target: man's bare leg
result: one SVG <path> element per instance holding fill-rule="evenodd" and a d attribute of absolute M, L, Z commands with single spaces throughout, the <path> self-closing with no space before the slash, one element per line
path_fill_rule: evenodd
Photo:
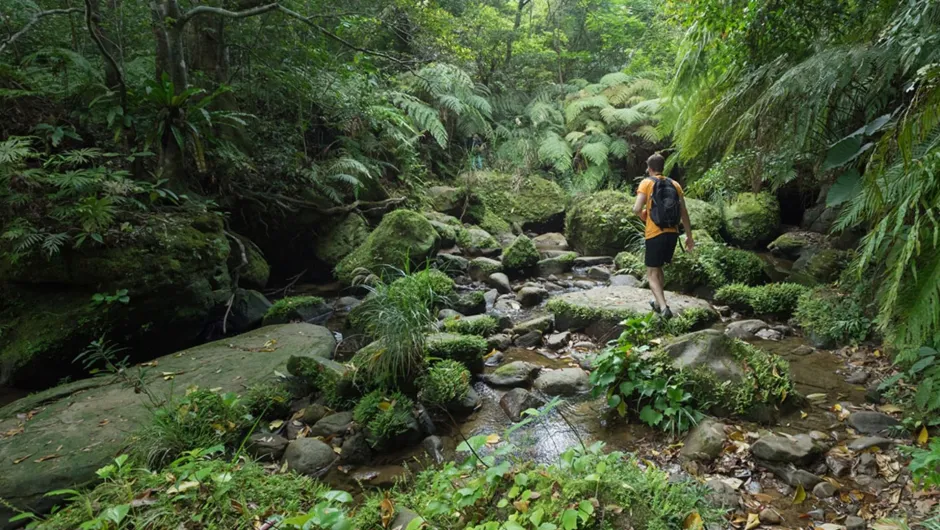
<path fill-rule="evenodd" d="M 664 276 L 662 268 L 658 267 L 647 267 L 647 277 L 656 302 L 661 310 L 663 310 L 667 307 L 665 298 L 663 285 L 664 283 Z"/>

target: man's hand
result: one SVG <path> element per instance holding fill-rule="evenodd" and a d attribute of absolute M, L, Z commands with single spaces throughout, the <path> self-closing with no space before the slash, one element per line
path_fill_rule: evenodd
<path fill-rule="evenodd" d="M 694 250 L 695 246 L 695 242 L 692 237 L 690 233 L 686 238 L 685 242 L 687 251 L 691 252 Z"/>

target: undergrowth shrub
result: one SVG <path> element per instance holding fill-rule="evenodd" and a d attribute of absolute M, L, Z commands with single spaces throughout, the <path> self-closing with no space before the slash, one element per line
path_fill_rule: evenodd
<path fill-rule="evenodd" d="M 452 360 L 443 360 L 432 365 L 428 372 L 419 382 L 420 391 L 419 398 L 424 404 L 432 406 L 444 406 L 464 399 L 470 391 L 470 372 L 462 363 Z"/>
<path fill-rule="evenodd" d="M 190 387 L 182 397 L 173 396 L 162 406 L 152 409 L 150 422 L 144 425 L 137 434 L 138 441 L 133 446 L 140 457 L 151 466 L 159 467 L 175 459 L 185 452 L 194 448 L 203 448 L 221 445 L 230 447 L 236 444 L 249 426 L 251 418 L 246 407 L 236 394 L 231 392 L 223 394 L 207 389 Z"/>
<path fill-rule="evenodd" d="M 798 323 L 813 343 L 820 347 L 829 347 L 840 344 L 853 344 L 866 340 L 871 329 L 871 320 L 867 317 L 861 304 L 858 300 L 829 287 L 817 287 L 799 297 L 796 310 L 794 315 Z"/>
<path fill-rule="evenodd" d="M 219 446 L 187 451 L 160 472 L 159 468 L 146 469 L 130 465 L 123 456 L 97 472 L 104 481 L 86 493 L 67 489 L 67 500 L 71 502 L 44 520 L 32 515 L 39 528 L 51 530 L 138 528 L 226 528 L 255 528 L 269 521 L 278 528 L 332 529 L 348 527 L 347 505 L 352 501 L 352 496 L 343 491 L 331 491 L 323 484 L 303 475 L 292 473 L 271 474 L 260 465 L 250 461 L 232 461 L 217 458 L 223 450 Z M 306 524 L 314 517 L 320 524 Z"/>
<path fill-rule="evenodd" d="M 736 310 L 758 315 L 771 315 L 790 316 L 796 309 L 799 298 L 810 289 L 800 284 L 788 283 L 774 283 L 758 286 L 752 286 L 736 283 L 719 288 L 714 295 L 714 301 L 731 307 Z"/>
<path fill-rule="evenodd" d="M 456 318 L 445 321 L 444 327 L 447 332 L 465 335 L 473 335 L 485 337 L 492 335 L 498 331 L 498 323 L 495 318 L 488 316 L 480 316 L 482 317 L 464 318 Z"/>
<path fill-rule="evenodd" d="M 672 264 L 664 269 L 666 284 L 669 289 L 674 289 L 688 292 L 699 286 L 705 286 L 716 289 L 729 284 L 736 283 L 755 285 L 762 283 L 765 278 L 763 261 L 754 253 L 717 243 L 702 243 L 692 252 L 677 251 Z"/>
<path fill-rule="evenodd" d="M 292 397 L 291 391 L 287 384 L 281 381 L 267 381 L 252 385 L 246 391 L 243 397 L 243 401 L 249 413 L 256 417 L 261 417 L 266 419 L 283 418 L 289 414 Z"/>
<path fill-rule="evenodd" d="M 365 395 L 356 406 L 353 412 L 353 417 L 355 421 L 366 429 L 368 441 L 372 447 L 379 447 L 391 441 L 400 435 L 409 431 L 415 424 L 413 413 L 413 401 L 406 396 L 397 392 L 390 395 L 378 390 Z"/>
<path fill-rule="evenodd" d="M 722 515 L 705 501 L 706 489 L 693 481 L 671 481 L 666 473 L 653 466 L 641 466 L 636 458 L 618 452 L 604 453 L 602 443 L 569 449 L 551 466 L 510 458 L 520 449 L 505 441 L 480 458 L 476 457 L 487 448 L 487 435 L 481 435 L 469 439 L 457 449 L 469 455 L 462 464 L 448 462 L 441 467 L 418 473 L 413 487 L 392 492 L 391 503 L 414 510 L 420 517 L 414 527 L 455 528 L 454 517 L 457 513 L 468 530 L 493 530 L 505 528 L 574 529 L 633 528 L 651 530 L 674 530 L 682 527 L 687 519 L 701 519 L 703 523 L 718 522 Z M 366 500 L 355 515 L 354 526 L 362 530 L 382 530 L 382 504 L 388 502 L 382 494 L 375 494 Z"/>

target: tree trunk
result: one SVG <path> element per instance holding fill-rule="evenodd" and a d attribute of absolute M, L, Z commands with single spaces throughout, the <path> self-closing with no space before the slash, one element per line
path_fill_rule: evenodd
<path fill-rule="evenodd" d="M 153 0 L 151 4 L 152 24 L 156 45 L 156 77 L 158 83 L 162 83 L 162 79 L 165 74 L 173 86 L 174 93 L 179 94 L 188 87 L 188 74 L 184 54 L 182 31 L 173 21 L 179 20 L 181 14 L 177 0 Z M 170 129 L 169 123 L 175 120 L 176 116 L 170 116 L 162 138 L 160 148 L 157 174 L 159 178 L 167 179 L 173 185 L 181 183 L 185 175 L 184 159 L 182 151 Z"/>
<path fill-rule="evenodd" d="M 515 16 L 513 30 L 508 39 L 505 60 L 505 65 L 509 65 L 512 57 L 514 40 L 521 26 L 522 16 L 525 7 L 532 0 L 518 0 L 517 9 Z"/>
<path fill-rule="evenodd" d="M 91 12 L 91 16 L 106 52 L 116 59 L 121 56 L 121 52 L 116 45 L 109 33 L 102 28 L 102 18 L 99 0 L 90 0 Z M 105 75 L 106 86 L 111 89 L 121 86 L 121 73 L 115 69 L 113 65 L 108 61 L 104 61 Z"/>

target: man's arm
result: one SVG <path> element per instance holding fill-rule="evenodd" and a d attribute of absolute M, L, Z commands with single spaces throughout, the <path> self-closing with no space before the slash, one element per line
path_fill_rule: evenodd
<path fill-rule="evenodd" d="M 684 198 L 683 196 L 681 199 L 681 220 L 686 237 L 686 247 L 688 251 L 693 251 L 695 244 L 692 233 L 692 226 L 690 218 Z"/>
<path fill-rule="evenodd" d="M 645 222 L 647 218 L 648 213 L 645 208 L 647 201 L 647 197 L 645 193 L 638 193 L 633 209 L 633 212 L 641 218 Z"/>

